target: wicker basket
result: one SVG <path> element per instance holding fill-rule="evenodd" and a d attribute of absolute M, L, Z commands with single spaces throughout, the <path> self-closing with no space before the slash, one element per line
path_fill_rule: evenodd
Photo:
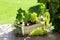
<path fill-rule="evenodd" d="M 23 31 L 22 29 L 23 34 L 29 34 L 31 32 L 35 29 L 41 27 L 43 27 L 43 25 L 39 24 L 33 24 L 35 25 L 28 26 L 24 26 Z"/>

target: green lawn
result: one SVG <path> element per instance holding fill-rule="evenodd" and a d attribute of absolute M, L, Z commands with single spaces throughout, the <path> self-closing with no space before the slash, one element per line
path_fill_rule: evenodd
<path fill-rule="evenodd" d="M 26 10 L 30 7 L 36 4 L 37 2 L 37 0 L 0 0 L 0 24 L 6 24 L 13 23 L 16 17 L 17 11 L 19 7 L 20 9 L 20 7 L 25 10 Z"/>

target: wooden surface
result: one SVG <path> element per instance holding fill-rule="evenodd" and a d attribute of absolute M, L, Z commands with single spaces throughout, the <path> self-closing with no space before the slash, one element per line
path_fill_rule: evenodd
<path fill-rule="evenodd" d="M 44 36 L 40 36 L 28 37 L 15 37 L 15 40 L 60 40 L 60 34 L 56 33 L 51 33 L 53 34 L 49 34 Z"/>

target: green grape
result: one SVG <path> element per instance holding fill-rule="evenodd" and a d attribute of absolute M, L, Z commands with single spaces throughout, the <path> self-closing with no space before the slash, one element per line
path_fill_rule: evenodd
<path fill-rule="evenodd" d="M 51 29 L 54 29 L 54 26 L 51 26 Z"/>
<path fill-rule="evenodd" d="M 38 28 L 34 30 L 28 35 L 32 36 L 37 35 L 42 35 L 47 34 L 47 31 L 42 29 L 43 28 Z"/>
<path fill-rule="evenodd" d="M 37 18 L 37 13 L 33 12 L 31 15 L 31 20 L 32 22 L 36 22 L 36 24 L 40 23 L 40 21 L 38 17 Z"/>
<path fill-rule="evenodd" d="M 36 20 L 36 24 L 39 24 L 40 22 L 39 18 L 37 16 Z"/>
<path fill-rule="evenodd" d="M 36 21 L 37 15 L 37 14 L 33 12 L 31 15 L 31 21 L 34 22 Z"/>
<path fill-rule="evenodd" d="M 49 12 L 44 13 L 46 14 L 46 20 L 45 21 L 47 26 L 49 24 L 50 20 L 50 16 Z"/>
<path fill-rule="evenodd" d="M 48 33 L 47 30 L 44 30 L 44 34 L 47 34 Z"/>

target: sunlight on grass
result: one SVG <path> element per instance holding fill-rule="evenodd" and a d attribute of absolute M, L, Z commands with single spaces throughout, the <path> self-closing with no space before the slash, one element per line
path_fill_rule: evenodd
<path fill-rule="evenodd" d="M 17 12 L 18 8 L 20 8 L 20 7 L 24 9 L 25 10 L 26 10 L 30 7 L 36 4 L 37 1 L 35 0 L 24 0 L 26 1 L 22 0 L 0 0 L 0 24 L 8 24 L 6 23 L 10 24 L 8 23 L 13 23 L 15 19 Z"/>

